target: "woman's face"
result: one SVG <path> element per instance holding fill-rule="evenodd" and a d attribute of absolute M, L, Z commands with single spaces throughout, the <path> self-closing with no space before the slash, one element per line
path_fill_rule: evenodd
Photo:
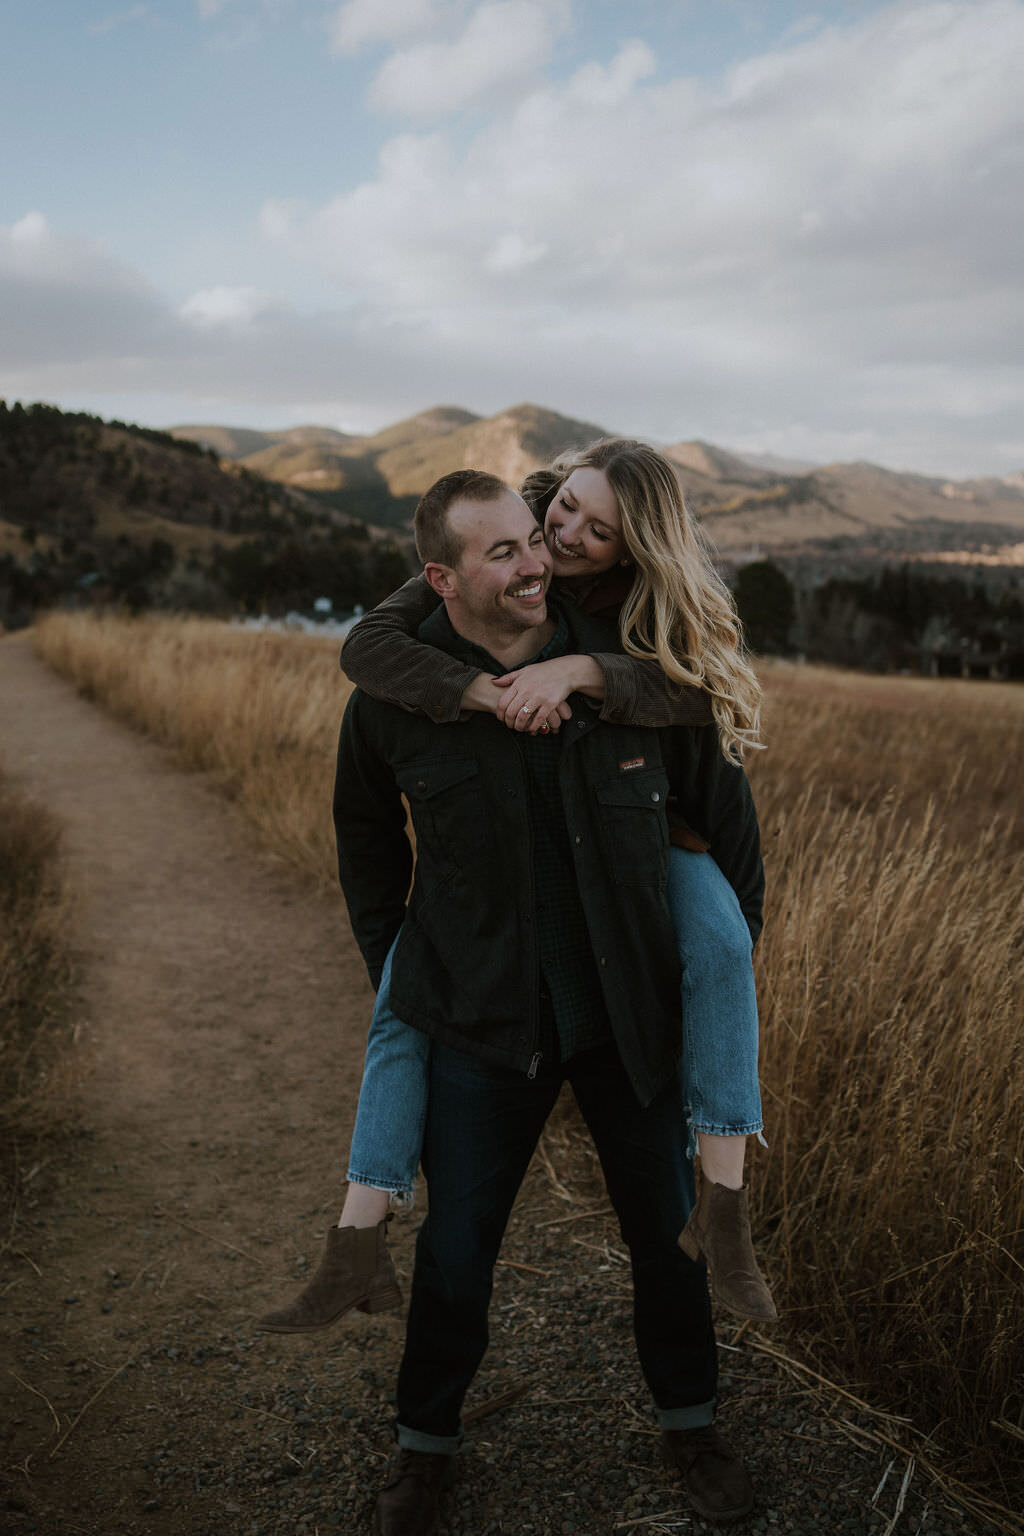
<path fill-rule="evenodd" d="M 546 514 L 544 529 L 546 541 L 551 554 L 553 574 L 563 579 L 593 576 L 608 570 L 622 559 L 626 550 L 617 498 L 603 470 L 586 467 L 575 469 L 555 494 Z"/>

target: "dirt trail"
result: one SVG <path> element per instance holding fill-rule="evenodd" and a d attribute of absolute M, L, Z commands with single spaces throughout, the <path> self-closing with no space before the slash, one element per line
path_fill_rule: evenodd
<path fill-rule="evenodd" d="M 166 1439 L 161 1422 L 167 1393 L 184 1396 L 173 1355 L 211 1347 L 211 1336 L 240 1327 L 249 1343 L 251 1313 L 287 1289 L 297 1240 L 314 1262 L 328 1206 L 310 1211 L 310 1199 L 334 1199 L 357 1083 L 371 993 L 337 893 L 315 893 L 258 849 L 247 831 L 203 779 L 177 771 L 166 752 L 107 717 L 49 671 L 21 637 L 0 642 L 0 751 L 9 774 L 63 819 L 69 878 L 76 897 L 76 940 L 85 952 L 83 1008 L 93 1063 L 82 1094 L 87 1138 L 28 1182 L 3 1270 L 5 1360 L 26 1385 L 7 1378 L 2 1391 L 13 1411 L 7 1467 L 29 1460 L 28 1476 L 11 1480 L 15 1515 L 37 1511 L 41 1529 L 134 1529 L 137 1510 L 158 1501 L 143 1461 L 146 1447 Z M 52 1459 L 57 1427 L 38 1391 L 51 1401 L 64 1429 L 98 1388 L 106 1388 Z M 216 1420 L 195 1428 L 194 1459 L 217 1438 Z M 167 1528 L 191 1528 L 179 1506 Z M 148 1508 L 145 1529 L 160 1528 L 159 1509 Z"/>
<path fill-rule="evenodd" d="M 0 1531 L 48 1536 L 311 1536 L 365 1531 L 390 1445 L 390 1406 L 404 1314 L 348 1318 L 327 1334 L 284 1340 L 255 1332 L 253 1315 L 297 1290 L 334 1215 L 372 995 L 337 892 L 317 892 L 261 850 L 243 824 L 202 778 L 180 772 L 165 752 L 84 702 L 18 638 L 0 640 L 0 752 L 8 773 L 64 820 L 76 943 L 84 953 L 82 1008 L 92 1065 L 82 1090 L 84 1134 L 24 1176 L 0 1253 Z M 496 1276 L 490 1353 L 474 1387 L 469 1409 L 492 1406 L 513 1382 L 529 1388 L 506 1412 L 477 1419 L 440 1536 L 504 1532 L 593 1536 L 616 1529 L 706 1531 L 657 1459 L 657 1439 L 631 1344 L 629 1272 L 590 1161 L 563 1142 L 559 1174 L 573 1186 L 570 1203 L 539 1157 L 524 1184 Z M 753 1531 L 861 1536 L 887 1525 L 892 1497 L 870 1502 L 892 1450 L 872 1438 L 873 1422 L 778 1370 L 764 1355 L 745 1349 L 723 1354 L 721 1424 L 742 1443 L 760 1495 Z M 397 1271 L 407 1284 L 416 1220 L 392 1225 Z M 939 1536 L 985 1529 L 942 1511 L 917 1528 Z M 922 1505 L 912 1494 L 905 1517 L 912 1531 Z M 838 1421 L 859 1422 L 856 1445 Z"/>

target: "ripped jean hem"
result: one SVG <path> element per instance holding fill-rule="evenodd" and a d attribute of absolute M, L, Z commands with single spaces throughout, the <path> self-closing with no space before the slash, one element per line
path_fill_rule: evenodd
<path fill-rule="evenodd" d="M 689 1131 L 687 1150 L 687 1157 L 692 1160 L 698 1153 L 697 1134 L 716 1136 L 755 1136 L 762 1147 L 768 1149 L 768 1144 L 763 1133 L 764 1121 L 760 1120 L 743 1125 L 719 1125 L 696 1122 L 692 1112 L 688 1107 L 687 1112 Z"/>
<path fill-rule="evenodd" d="M 350 1168 L 347 1175 L 348 1183 L 370 1188 L 389 1195 L 391 1206 L 395 1209 L 404 1212 L 412 1211 L 415 1206 L 415 1192 L 412 1185 L 358 1172 Z"/>

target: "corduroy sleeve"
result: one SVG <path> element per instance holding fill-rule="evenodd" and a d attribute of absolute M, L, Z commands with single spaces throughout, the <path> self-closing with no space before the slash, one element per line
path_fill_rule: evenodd
<path fill-rule="evenodd" d="M 420 624 L 435 611 L 440 601 L 423 575 L 411 579 L 358 622 L 346 637 L 341 654 L 341 666 L 351 681 L 367 694 L 444 724 L 468 718 L 468 712 L 460 712 L 461 695 L 480 672 L 432 646 L 421 643 L 416 635 Z"/>
<path fill-rule="evenodd" d="M 656 663 L 617 653 L 594 653 L 593 658 L 601 668 L 605 685 L 605 696 L 599 711 L 600 718 L 610 723 L 661 728 L 674 725 L 703 726 L 713 721 L 710 698 L 704 690 L 694 687 L 678 688 L 670 682 Z"/>

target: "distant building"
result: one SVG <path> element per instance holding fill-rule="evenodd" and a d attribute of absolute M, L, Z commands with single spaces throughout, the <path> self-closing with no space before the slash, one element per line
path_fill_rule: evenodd
<path fill-rule="evenodd" d="M 1001 681 L 1024 680 L 1024 637 L 1016 635 L 1010 637 L 991 634 L 983 634 L 974 640 L 946 641 L 923 646 L 920 653 L 922 674 L 933 677 L 954 677 Z"/>

